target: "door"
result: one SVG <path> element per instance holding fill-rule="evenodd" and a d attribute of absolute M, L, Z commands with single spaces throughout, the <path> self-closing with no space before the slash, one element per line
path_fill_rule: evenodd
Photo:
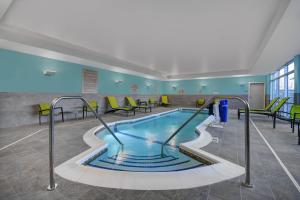
<path fill-rule="evenodd" d="M 248 98 L 249 104 L 251 109 L 263 109 L 265 106 L 265 84 L 263 83 L 249 83 Z"/>

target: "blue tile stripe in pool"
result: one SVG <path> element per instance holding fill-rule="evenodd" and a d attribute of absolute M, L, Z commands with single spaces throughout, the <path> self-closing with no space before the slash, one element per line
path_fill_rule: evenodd
<path fill-rule="evenodd" d="M 202 166 L 204 164 L 200 163 L 194 163 L 194 161 L 190 159 L 187 158 L 189 157 L 183 158 L 175 158 L 171 156 L 164 157 L 160 157 L 161 161 L 171 158 L 172 159 L 165 163 L 167 164 L 158 162 L 156 163 L 151 163 L 142 161 L 135 163 L 129 163 L 120 162 L 122 163 L 114 162 L 110 162 L 109 160 L 110 158 L 104 156 L 101 160 L 98 159 L 97 162 L 90 163 L 87 165 L 94 167 L 113 170 L 122 171 L 143 172 L 147 172 L 151 171 L 156 172 L 163 172 L 180 171 L 184 170 L 191 169 Z M 128 157 L 122 157 L 125 159 Z M 152 158 L 152 160 L 158 158 Z M 98 164 L 101 163 L 101 165 Z"/>
<path fill-rule="evenodd" d="M 183 161 L 170 164 L 168 163 L 169 164 L 154 165 L 154 163 L 152 163 L 150 164 L 152 165 L 148 165 L 151 163 L 138 163 L 127 164 L 119 163 L 121 164 L 114 162 L 110 162 L 106 160 L 102 159 L 104 160 L 99 160 L 100 162 L 109 163 L 107 164 L 112 164 L 120 166 L 130 167 L 145 168 L 151 168 L 166 167 L 178 165 L 185 163 L 191 162 L 189 161 L 191 160 L 187 160 Z M 140 165 L 135 165 L 135 164 L 139 164 Z M 148 164 L 146 165 L 143 164 Z"/>
<path fill-rule="evenodd" d="M 133 161 L 126 159 L 120 159 L 108 158 L 108 160 L 114 160 L 112 161 L 117 163 L 120 162 L 130 163 L 145 164 L 160 163 L 168 162 L 176 160 L 176 158 L 172 157 L 169 158 L 165 160 L 154 161 L 152 161 L 156 159 L 143 159 L 143 161 L 140 161 L 142 159 L 138 159 L 139 161 Z"/>

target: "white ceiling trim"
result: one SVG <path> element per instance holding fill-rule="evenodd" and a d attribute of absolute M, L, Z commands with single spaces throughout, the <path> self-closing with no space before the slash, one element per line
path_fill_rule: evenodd
<path fill-rule="evenodd" d="M 206 78 L 223 77 L 227 77 L 231 75 L 242 75 L 244 76 L 251 75 L 249 70 L 237 70 L 213 72 L 205 73 L 173 75 L 167 75 L 157 71 L 144 68 L 139 67 L 134 64 L 128 63 L 124 64 L 125 61 L 121 61 L 105 55 L 99 55 L 99 53 L 56 39 L 50 38 L 46 36 L 22 29 L 17 28 L 7 25 L 0 24 L 0 47 L 3 48 L 25 53 L 36 55 L 48 58 L 72 62 L 97 68 L 100 68 L 123 73 L 131 74 L 151 79 L 164 80 L 174 80 L 197 79 Z M 110 64 L 114 62 L 114 65 Z"/>
<path fill-rule="evenodd" d="M 165 80 L 157 77 L 146 74 L 140 73 L 122 68 L 114 66 L 108 65 L 102 64 L 104 63 L 95 62 L 88 60 L 60 53 L 44 49 L 26 45 L 2 39 L 0 39 L 0 48 L 1 48 L 18 52 L 30 54 L 47 58 L 63 61 L 79 64 L 83 65 L 84 66 L 91 67 L 108 70 L 120 73 L 131 74 L 129 75 L 134 75 L 145 78 L 150 79 L 161 80 Z"/>
<path fill-rule="evenodd" d="M 13 3 L 15 1 L 11 0 L 1 0 L 0 3 L 0 23 L 2 19 L 3 21 L 3 19 L 5 15 L 6 14 Z"/>
<path fill-rule="evenodd" d="M 225 71 L 211 72 L 206 73 L 192 74 L 173 75 L 171 75 L 167 76 L 168 79 L 175 80 L 192 79 L 199 79 L 199 77 L 221 77 L 233 75 L 250 75 L 249 70 L 233 70 L 229 71 Z"/>
<path fill-rule="evenodd" d="M 138 66 L 138 65 L 125 61 L 106 55 L 75 45 L 56 39 L 52 38 L 39 34 L 26 30 L 6 25 L 0 24 L 0 39 L 11 41 L 15 42 L 15 46 L 18 43 L 27 46 L 38 48 L 40 50 L 44 49 L 45 50 L 51 51 L 51 53 L 55 52 L 61 54 L 89 61 L 94 63 L 103 64 L 110 67 L 107 68 L 111 70 L 110 66 L 114 66 L 115 68 L 124 69 L 131 73 L 136 73 L 149 76 L 150 77 L 158 79 L 165 79 L 161 72 Z M 56 59 L 56 56 L 51 58 Z"/>
<path fill-rule="evenodd" d="M 266 29 L 265 33 L 262 38 L 260 44 L 257 49 L 257 51 L 255 51 L 253 57 L 249 63 L 250 69 L 249 71 L 251 71 L 255 65 L 262 54 L 265 48 L 269 42 L 279 23 L 288 7 L 291 1 L 292 0 L 284 0 L 286 1 L 281 1 L 281 3 L 277 10 L 274 14 L 272 22 L 269 25 Z"/>

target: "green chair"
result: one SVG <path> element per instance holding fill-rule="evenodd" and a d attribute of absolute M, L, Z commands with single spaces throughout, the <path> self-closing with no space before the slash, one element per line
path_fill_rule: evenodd
<path fill-rule="evenodd" d="M 50 104 L 48 103 L 40 103 L 39 105 L 38 103 L 39 109 L 39 125 L 41 125 L 41 120 L 42 116 L 49 116 L 50 112 Z M 55 110 L 58 109 L 61 111 L 59 112 L 54 112 L 54 115 L 61 115 L 62 120 L 64 123 L 64 117 L 63 108 L 61 107 L 55 107 Z"/>
<path fill-rule="evenodd" d="M 118 105 L 118 103 L 117 99 L 113 96 L 107 96 L 106 99 L 107 97 L 107 101 L 111 108 L 113 112 L 118 111 L 126 111 L 127 113 L 127 117 L 129 113 L 129 112 L 133 112 L 134 116 L 135 114 L 135 108 L 121 107 Z"/>
<path fill-rule="evenodd" d="M 294 134 L 295 124 L 296 122 L 298 126 L 298 145 L 300 145 L 300 131 L 299 127 L 300 121 L 300 105 L 294 105 L 296 104 L 292 105 L 290 112 L 290 119 L 291 123 L 292 131 Z"/>
<path fill-rule="evenodd" d="M 164 95 L 162 96 L 161 97 L 161 105 L 166 106 L 167 106 L 171 105 L 168 100 L 168 96 Z"/>
<path fill-rule="evenodd" d="M 149 98 L 148 103 L 149 105 L 153 105 L 155 107 L 159 106 L 158 105 L 158 101 L 153 98 Z"/>
<path fill-rule="evenodd" d="M 201 97 L 203 98 L 199 98 L 196 102 L 196 107 L 200 107 L 204 105 L 205 103 L 205 98 Z"/>
<path fill-rule="evenodd" d="M 252 109 L 249 111 L 270 111 L 272 107 L 272 106 L 281 98 L 277 97 L 275 98 L 263 109 Z M 240 114 L 245 112 L 245 110 L 240 108 L 238 110 L 238 118 L 240 118 Z"/>
<path fill-rule="evenodd" d="M 290 97 L 285 97 L 285 98 L 280 99 L 277 105 L 270 111 L 258 110 L 250 110 L 250 113 L 254 114 L 258 114 L 262 115 L 271 116 L 273 119 L 273 127 L 274 129 L 276 125 L 276 121 L 277 113 L 281 108 L 287 101 L 289 98 Z M 238 119 L 240 119 L 240 114 L 239 116 L 240 112 L 238 115 Z"/>
<path fill-rule="evenodd" d="M 145 111 L 146 113 L 148 108 L 149 109 L 151 113 L 152 109 L 151 111 L 151 106 L 143 105 L 137 105 L 136 101 L 132 98 L 133 97 L 128 96 L 126 97 L 125 98 L 131 107 L 134 109 L 138 108 L 138 109 L 142 108 L 146 110 Z"/>
<path fill-rule="evenodd" d="M 89 101 L 88 102 L 89 106 L 95 111 L 96 111 L 97 114 L 98 112 L 98 104 L 96 100 L 91 100 Z M 88 107 L 85 105 L 83 107 L 83 112 L 84 112 L 86 117 L 87 117 L 87 113 L 90 112 L 92 112 L 92 110 Z M 84 119 L 84 115 L 83 113 L 83 117 Z"/>

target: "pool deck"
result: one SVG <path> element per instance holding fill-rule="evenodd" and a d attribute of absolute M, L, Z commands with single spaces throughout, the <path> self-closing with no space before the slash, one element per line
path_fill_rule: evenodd
<path fill-rule="evenodd" d="M 245 176 L 203 187 L 180 190 L 156 191 L 145 191 L 113 189 L 90 186 L 66 180 L 56 175 L 56 181 L 59 185 L 55 191 L 49 192 L 45 190 L 49 182 L 48 153 L 48 129 L 47 125 L 39 126 L 27 126 L 0 130 L 0 199 L 28 199 L 32 200 L 37 199 L 116 199 L 153 199 L 157 200 L 164 199 L 186 199 L 190 200 L 197 199 L 213 200 L 258 199 L 278 199 L 291 200 L 300 199 L 300 194 L 293 183 L 260 135 L 262 134 L 294 178 L 296 182 L 300 183 L 300 147 L 297 143 L 297 135 L 292 133 L 288 122 L 278 120 L 277 129 L 273 130 L 271 119 L 263 116 L 253 116 L 252 119 L 259 131 L 259 133 L 251 123 L 251 176 L 254 188 L 245 188 L 241 186 Z M 55 142 L 55 167 L 89 148 L 82 138 L 86 131 L 100 123 L 92 118 L 83 120 L 76 120 L 63 123 L 57 123 Z M 219 138 L 219 143 L 212 143 L 202 149 L 240 165 L 244 165 L 244 146 L 243 119 L 238 121 L 235 114 L 230 116 L 230 121 L 223 129 L 217 128 L 209 128 L 208 131 L 214 136 Z M 106 122 L 110 122 L 129 118 L 116 114 L 107 114 L 103 117 Z M 155 108 L 152 113 L 163 112 L 171 108 Z M 146 116 L 141 111 L 135 117 Z M 18 143 L 11 144 L 19 139 Z"/>

